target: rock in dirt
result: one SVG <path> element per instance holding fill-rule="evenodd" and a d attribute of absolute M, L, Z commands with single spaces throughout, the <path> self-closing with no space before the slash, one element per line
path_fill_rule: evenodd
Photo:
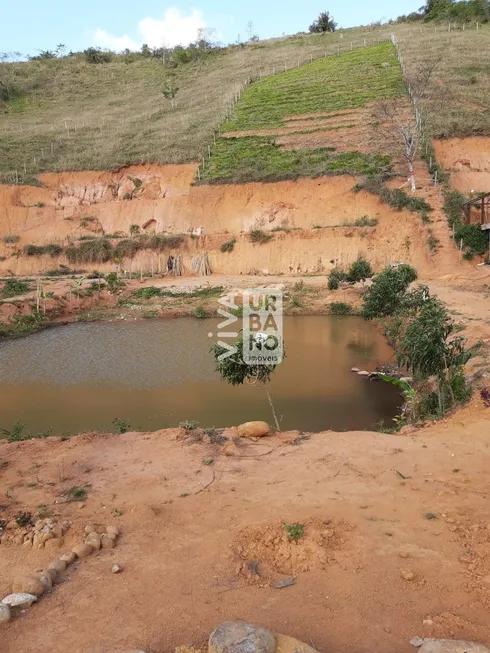
<path fill-rule="evenodd" d="M 236 443 L 232 440 L 228 440 L 223 446 L 222 450 L 222 454 L 229 457 L 235 457 L 240 455 L 240 450 Z"/>
<path fill-rule="evenodd" d="M 114 565 L 113 565 L 111 570 L 113 574 L 120 573 L 122 571 L 122 567 L 116 564 Z"/>
<path fill-rule="evenodd" d="M 102 534 L 101 539 L 100 537 L 101 547 L 104 549 L 113 549 L 115 545 L 115 542 L 113 538 L 108 535 L 110 534 Z"/>
<path fill-rule="evenodd" d="M 46 590 L 45 586 L 41 581 L 41 580 L 33 576 L 21 576 L 14 581 L 12 588 L 13 594 L 20 593 L 25 593 L 34 595 L 38 597 L 42 595 Z"/>
<path fill-rule="evenodd" d="M 276 649 L 275 653 L 317 653 L 316 650 L 307 644 L 300 641 L 294 638 L 280 634 L 276 634 Z"/>
<path fill-rule="evenodd" d="M 10 612 L 10 608 L 7 604 L 1 603 L 0 604 L 0 624 L 5 623 L 9 621 L 11 617 Z"/>
<path fill-rule="evenodd" d="M 72 564 L 76 561 L 77 557 L 76 554 L 71 551 L 64 554 L 60 556 L 60 560 L 66 563 L 67 566 Z"/>
<path fill-rule="evenodd" d="M 296 581 L 291 577 L 287 577 L 289 578 L 282 579 L 275 582 L 270 585 L 275 589 L 280 589 L 295 585 Z"/>
<path fill-rule="evenodd" d="M 360 369 L 356 367 L 352 367 L 351 370 L 351 372 L 356 373 L 357 373 L 361 370 Z"/>
<path fill-rule="evenodd" d="M 240 437 L 249 438 L 255 438 L 267 436 L 270 432 L 270 427 L 266 422 L 260 421 L 251 421 L 238 426 L 238 433 Z"/>
<path fill-rule="evenodd" d="M 73 553 L 80 559 L 86 558 L 87 557 L 92 554 L 94 550 L 92 546 L 90 544 L 84 543 L 85 544 L 81 544 L 75 545 L 72 549 L 72 553 Z"/>
<path fill-rule="evenodd" d="M 297 430 L 290 431 L 282 432 L 275 434 L 281 442 L 285 444 L 292 444 L 301 441 L 303 435 Z"/>
<path fill-rule="evenodd" d="M 42 582 L 44 586 L 46 591 L 50 590 L 53 585 L 53 580 L 51 574 L 45 569 L 40 569 L 35 572 L 34 577 L 38 579 Z"/>
<path fill-rule="evenodd" d="M 96 531 L 96 528 L 94 524 L 89 524 L 85 527 L 84 532 L 88 535 L 91 533 Z"/>
<path fill-rule="evenodd" d="M 411 643 L 416 639 L 423 642 L 420 646 L 419 653 L 490 653 L 490 650 L 485 646 L 478 643 L 461 640 L 432 639 L 428 638 L 421 640 L 418 638 L 414 638 Z"/>
<path fill-rule="evenodd" d="M 58 574 L 64 572 L 66 569 L 67 565 L 66 561 L 60 559 L 58 560 L 54 560 L 48 567 L 48 571 L 52 569 L 53 570 Z"/>
<path fill-rule="evenodd" d="M 358 375 L 363 376 L 369 376 L 370 374 L 370 372 L 366 371 L 361 371 L 357 372 Z"/>
<path fill-rule="evenodd" d="M 38 600 L 38 597 L 32 594 L 26 593 L 15 593 L 9 595 L 4 598 L 0 604 L 1 605 L 2 603 L 7 605 L 10 607 L 29 607 L 30 605 Z"/>
<path fill-rule="evenodd" d="M 106 529 L 107 534 L 114 535 L 118 536 L 120 534 L 120 530 L 119 527 L 115 526 L 109 525 Z"/>
<path fill-rule="evenodd" d="M 95 551 L 99 551 L 101 547 L 101 537 L 95 532 L 93 532 L 89 534 L 85 540 L 85 543 L 89 544 Z"/>
<path fill-rule="evenodd" d="M 413 571 L 409 570 L 402 570 L 400 573 L 401 576 L 404 580 L 411 581 L 415 579 L 415 575 Z"/>
<path fill-rule="evenodd" d="M 210 635 L 208 649 L 209 653 L 274 653 L 276 649 L 276 639 L 273 633 L 266 628 L 241 621 L 227 621 L 219 625 Z"/>

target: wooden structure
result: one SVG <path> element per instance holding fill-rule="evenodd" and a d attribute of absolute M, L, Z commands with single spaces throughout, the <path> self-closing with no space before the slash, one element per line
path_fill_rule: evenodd
<path fill-rule="evenodd" d="M 464 203 L 462 207 L 465 217 L 465 224 L 472 224 L 471 216 L 473 212 L 476 212 L 479 218 L 479 222 L 482 230 L 490 230 L 490 192 L 486 192 L 479 195 L 479 196 Z"/>

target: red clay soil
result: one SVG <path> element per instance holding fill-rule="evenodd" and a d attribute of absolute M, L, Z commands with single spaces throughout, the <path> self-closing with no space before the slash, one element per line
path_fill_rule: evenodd
<path fill-rule="evenodd" d="M 476 397 L 470 406 L 444 422 L 398 436 L 365 432 L 316 434 L 296 445 L 277 436 L 230 445 L 212 444 L 207 437 L 176 430 L 118 435 L 82 435 L 63 442 L 56 438 L 0 445 L 0 487 L 9 515 L 47 503 L 60 518 L 73 520 L 72 535 L 80 534 L 86 523 L 117 524 L 122 531 L 116 548 L 93 555 L 70 568 L 63 582 L 24 614 L 2 628 L 1 653 L 113 653 L 135 648 L 161 653 L 183 643 L 201 644 L 220 620 L 239 618 L 257 622 L 315 645 L 319 651 L 409 653 L 413 635 L 489 641 L 490 575 L 489 454 L 488 441 L 489 410 Z M 0 545 L 0 595 L 7 593 L 16 574 L 44 567 L 53 559 L 53 552 Z M 305 524 L 305 535 L 297 545 L 284 536 L 283 522 Z M 66 489 L 87 484 L 88 498 L 81 504 L 64 502 Z M 269 584 L 292 574 L 297 584 L 277 590 Z M 121 574 L 111 574 L 113 563 L 123 566 Z"/>

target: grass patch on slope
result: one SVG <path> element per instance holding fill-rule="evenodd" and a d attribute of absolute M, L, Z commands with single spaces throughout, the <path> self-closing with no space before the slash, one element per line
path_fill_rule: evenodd
<path fill-rule="evenodd" d="M 403 96 L 405 92 L 401 70 L 397 60 L 395 50 L 390 41 L 367 48 L 361 48 L 337 57 L 330 57 L 318 60 L 310 64 L 257 81 L 247 89 L 236 106 L 232 119 L 224 125 L 223 131 L 248 130 L 284 126 L 284 116 L 321 112 L 334 112 L 362 107 L 376 100 Z"/>
<path fill-rule="evenodd" d="M 388 172 L 390 168 L 390 160 L 388 156 L 374 155 L 357 152 L 338 152 L 333 148 L 321 148 L 313 150 L 283 150 L 276 145 L 272 137 L 247 137 L 243 138 L 224 138 L 218 139 L 212 158 L 208 161 L 201 175 L 201 183 L 242 183 L 254 181 L 269 182 L 306 177 L 316 177 L 324 175 L 346 174 L 359 175 L 373 175 Z"/>

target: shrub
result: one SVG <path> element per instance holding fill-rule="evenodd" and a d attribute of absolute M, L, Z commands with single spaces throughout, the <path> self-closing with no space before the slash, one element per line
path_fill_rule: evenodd
<path fill-rule="evenodd" d="M 224 253 L 233 251 L 235 243 L 236 243 L 236 239 L 232 239 L 228 241 L 227 241 L 220 246 L 220 251 Z"/>
<path fill-rule="evenodd" d="M 353 226 L 362 227 L 373 227 L 377 225 L 378 223 L 378 219 L 376 218 L 370 218 L 367 216 L 362 216 L 362 217 L 355 220 L 353 224 Z"/>
<path fill-rule="evenodd" d="M 364 302 L 362 314 L 365 319 L 372 319 L 392 315 L 402 306 L 408 286 L 417 279 L 417 273 L 414 268 L 405 264 L 403 264 L 395 268 L 388 267 L 375 277 L 373 285 L 363 292 Z"/>
<path fill-rule="evenodd" d="M 262 244 L 267 242 L 271 240 L 272 236 L 271 234 L 259 229 L 255 229 L 250 232 L 249 236 L 252 243 L 257 243 Z"/>
<path fill-rule="evenodd" d="M 105 280 L 107 284 L 108 289 L 110 292 L 114 292 L 120 287 L 125 285 L 123 281 L 119 279 L 116 272 L 112 272 L 105 275 Z M 98 284 L 95 283 L 96 289 L 98 289 Z"/>
<path fill-rule="evenodd" d="M 38 256 L 43 254 L 45 249 L 41 246 L 37 246 L 29 244 L 28 244 L 23 247 L 23 252 L 28 256 Z"/>
<path fill-rule="evenodd" d="M 481 230 L 479 226 L 475 225 L 460 225 L 455 232 L 455 239 L 457 243 L 462 240 L 465 248 L 472 254 L 482 255 L 487 251 L 488 245 L 488 239 L 487 232 Z"/>
<path fill-rule="evenodd" d="M 339 267 L 334 267 L 330 272 L 328 276 L 328 290 L 334 290 L 338 289 L 340 282 L 347 280 L 347 273 L 343 269 Z"/>
<path fill-rule="evenodd" d="M 347 303 L 343 302 L 333 302 L 329 304 L 330 313 L 336 315 L 347 315 L 352 314 L 353 310 L 351 306 Z"/>
<path fill-rule="evenodd" d="M 364 259 L 363 257 L 359 257 L 351 266 L 347 275 L 347 280 L 352 283 L 356 283 L 361 281 L 365 281 L 367 278 L 371 278 L 373 274 L 372 268 L 369 262 Z"/>
<path fill-rule="evenodd" d="M 199 421 L 195 420 L 184 420 L 179 423 L 179 428 L 182 428 L 188 430 L 195 430 L 199 425 Z"/>
<path fill-rule="evenodd" d="M 284 528 L 290 540 L 297 540 L 301 539 L 304 535 L 304 525 L 298 522 L 290 524 L 284 522 Z"/>
<path fill-rule="evenodd" d="M 109 261 L 113 253 L 112 243 L 104 238 L 89 241 L 85 241 L 77 247 L 70 247 L 66 249 L 66 256 L 71 263 L 79 262 L 96 263 L 101 263 Z"/>
<path fill-rule="evenodd" d="M 30 287 L 28 283 L 24 281 L 15 279 L 7 279 L 4 284 L 1 295 L 4 299 L 23 294 L 29 291 Z"/>
<path fill-rule="evenodd" d="M 83 53 L 87 62 L 93 64 L 99 64 L 108 63 L 112 61 L 113 54 L 110 52 L 101 50 L 100 48 L 90 47 L 83 51 Z"/>
<path fill-rule="evenodd" d="M 133 258 L 137 252 L 141 249 L 142 245 L 141 241 L 137 239 L 124 239 L 119 241 L 114 248 L 112 255 L 115 258 L 120 259 L 129 258 Z"/>
<path fill-rule="evenodd" d="M 211 315 L 209 313 L 202 305 L 198 305 L 200 306 L 197 306 L 194 312 L 194 316 L 198 319 L 202 319 L 207 318 Z"/>
<path fill-rule="evenodd" d="M 16 244 L 20 239 L 21 238 L 17 235 L 13 235 L 11 234 L 3 237 L 3 239 L 2 239 L 5 244 Z"/>
<path fill-rule="evenodd" d="M 161 289 L 153 286 L 148 287 L 140 288 L 133 292 L 133 296 L 137 298 L 147 299 L 151 299 L 153 297 L 161 295 Z"/>
<path fill-rule="evenodd" d="M 139 235 L 140 231 L 140 226 L 136 224 L 132 224 L 129 231 L 131 236 L 134 236 Z"/>

